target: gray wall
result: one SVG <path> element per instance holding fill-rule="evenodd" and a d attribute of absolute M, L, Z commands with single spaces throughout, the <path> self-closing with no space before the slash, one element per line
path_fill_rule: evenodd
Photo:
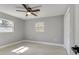
<path fill-rule="evenodd" d="M 53 16 L 55 17 L 50 17 L 35 19 L 30 19 L 26 21 L 26 40 L 40 41 L 48 42 L 52 43 L 63 44 L 64 42 L 63 36 L 64 38 L 63 34 L 64 36 L 64 16 Z M 35 24 L 38 22 L 44 22 L 45 24 L 45 32 L 35 32 Z"/>
<path fill-rule="evenodd" d="M 70 9 L 71 7 L 70 12 L 70 39 L 71 47 L 75 45 L 75 5 L 70 5 Z"/>
<path fill-rule="evenodd" d="M 15 26 L 14 27 L 14 32 L 10 33 L 0 33 L 0 45 L 3 45 L 8 43 L 8 44 L 12 42 L 13 42 L 24 39 L 24 26 L 25 24 L 24 23 L 25 21 L 15 17 L 10 16 L 6 14 L 0 12 L 0 18 L 5 18 L 5 19 L 13 21 Z"/>
<path fill-rule="evenodd" d="M 79 4 L 76 4 L 75 7 L 75 44 L 79 46 Z"/>

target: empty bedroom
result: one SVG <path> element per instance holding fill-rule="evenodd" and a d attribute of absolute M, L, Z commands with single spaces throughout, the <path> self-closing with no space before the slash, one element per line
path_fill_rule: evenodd
<path fill-rule="evenodd" d="M 73 20 L 75 17 L 74 13 L 77 15 L 77 13 L 78 9 L 77 11 L 76 9 L 76 13 L 74 11 L 75 7 L 77 8 L 79 6 L 77 5 L 61 4 L 0 4 L 0 55 L 66 55 L 75 54 L 71 48 L 72 46 L 73 48 L 75 44 L 74 41 L 75 43 L 74 36 L 74 20 Z"/>

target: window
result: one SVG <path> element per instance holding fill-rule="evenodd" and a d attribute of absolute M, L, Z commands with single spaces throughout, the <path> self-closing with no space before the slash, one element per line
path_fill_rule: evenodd
<path fill-rule="evenodd" d="M 35 28 L 36 32 L 44 32 L 44 22 L 39 22 L 35 24 Z"/>
<path fill-rule="evenodd" d="M 14 30 L 14 23 L 12 21 L 1 18 L 0 19 L 0 32 L 13 32 Z"/>

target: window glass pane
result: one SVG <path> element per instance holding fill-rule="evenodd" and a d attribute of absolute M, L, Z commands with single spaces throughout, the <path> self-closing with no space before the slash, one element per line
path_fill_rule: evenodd
<path fill-rule="evenodd" d="M 14 23 L 12 21 L 1 18 L 0 19 L 0 32 L 13 32 L 14 30 Z"/>
<path fill-rule="evenodd" d="M 35 24 L 35 28 L 36 32 L 44 32 L 44 22 L 39 22 Z"/>
<path fill-rule="evenodd" d="M 2 20 L 0 20 L 0 25 L 2 22 Z"/>

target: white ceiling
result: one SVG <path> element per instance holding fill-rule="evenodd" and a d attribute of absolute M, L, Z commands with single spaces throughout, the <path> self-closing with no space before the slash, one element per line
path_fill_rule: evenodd
<path fill-rule="evenodd" d="M 25 12 L 19 12 L 15 10 L 24 10 L 26 9 L 16 8 L 19 7 L 24 7 L 22 5 L 18 4 L 0 4 L 0 11 L 13 16 L 24 19 L 24 20 L 29 19 L 35 18 L 46 17 L 55 16 L 60 15 L 64 15 L 65 14 L 67 5 L 65 4 L 41 4 L 42 7 L 37 8 L 40 9 L 40 12 L 36 13 L 38 14 L 38 16 L 34 16 L 30 15 L 31 16 L 25 16 Z M 38 6 L 40 4 L 32 4 L 28 6 L 34 7 L 32 6 Z"/>

